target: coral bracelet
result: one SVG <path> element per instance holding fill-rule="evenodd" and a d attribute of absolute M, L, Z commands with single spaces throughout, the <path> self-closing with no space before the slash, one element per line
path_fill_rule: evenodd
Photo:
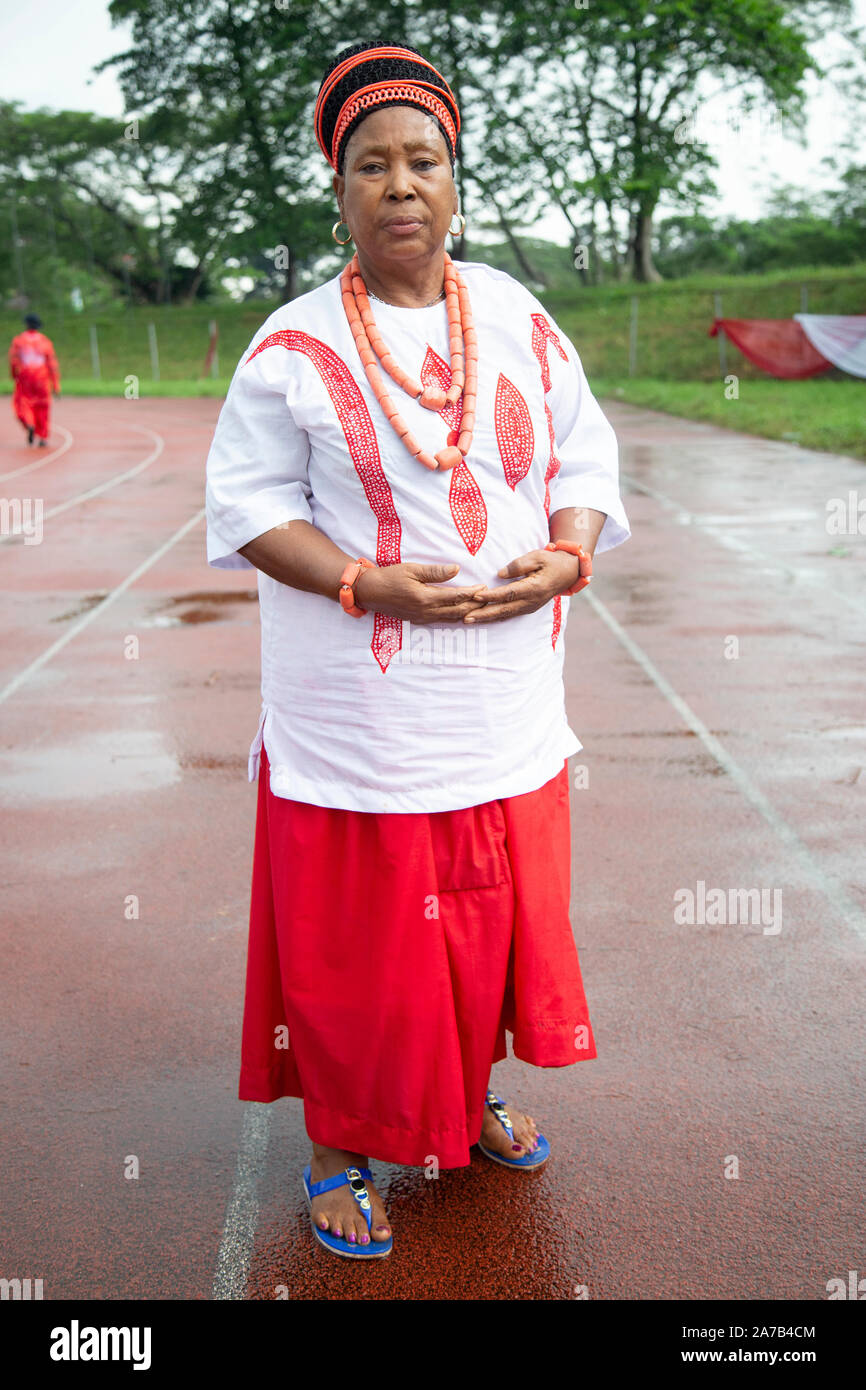
<path fill-rule="evenodd" d="M 580 558 L 579 573 L 579 580 L 570 588 L 562 591 L 562 596 L 572 596 L 580 591 L 589 584 L 592 573 L 592 559 L 579 544 L 562 540 L 557 540 L 546 545 L 545 549 L 552 551 L 560 550 L 565 551 Z"/>
<path fill-rule="evenodd" d="M 364 557 L 359 557 L 357 561 L 350 561 L 346 566 L 341 576 L 339 592 L 339 601 L 345 612 L 350 615 L 356 617 L 364 616 L 367 610 L 356 605 L 353 587 L 363 570 L 376 567 L 374 563 Z"/>

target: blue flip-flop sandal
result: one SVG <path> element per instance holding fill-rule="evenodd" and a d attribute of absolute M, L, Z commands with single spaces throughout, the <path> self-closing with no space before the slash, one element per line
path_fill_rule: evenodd
<path fill-rule="evenodd" d="M 534 1170 L 543 1165 L 550 1156 L 550 1145 L 544 1136 L 538 1133 L 538 1147 L 531 1153 L 527 1152 L 518 1158 L 509 1158 L 499 1153 L 486 1148 L 479 1138 L 478 1147 L 484 1155 L 495 1162 L 513 1169 Z M 516 1142 L 512 1126 L 508 1118 L 502 1099 L 489 1090 L 486 1095 L 485 1102 L 510 1136 L 512 1143 Z"/>
<path fill-rule="evenodd" d="M 306 1196 L 311 1208 L 313 1198 L 345 1184 L 349 1186 L 353 1196 L 363 1212 L 370 1234 L 372 1229 L 372 1213 L 371 1202 L 365 1184 L 365 1179 L 372 1179 L 372 1171 L 367 1167 L 360 1168 L 348 1167 L 344 1172 L 317 1183 L 311 1183 L 311 1166 L 307 1165 L 303 1171 L 303 1183 Z M 393 1246 L 393 1237 L 389 1235 L 386 1241 L 374 1241 L 371 1234 L 370 1245 L 361 1245 L 336 1236 L 329 1231 L 323 1231 L 311 1220 L 313 1230 L 319 1242 L 327 1249 L 337 1255 L 357 1259 L 381 1258 L 390 1254 Z"/>

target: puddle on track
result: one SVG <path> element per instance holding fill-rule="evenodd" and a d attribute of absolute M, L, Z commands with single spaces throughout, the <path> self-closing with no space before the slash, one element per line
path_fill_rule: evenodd
<path fill-rule="evenodd" d="M 232 616 L 224 610 L 234 605 L 258 602 L 258 589 L 231 591 L 199 591 L 171 597 L 161 605 L 161 610 L 143 622 L 145 626 L 162 627 L 199 624 L 221 621 Z"/>
<path fill-rule="evenodd" d="M 142 626 L 163 627 L 221 621 L 230 616 L 224 610 L 234 605 L 258 602 L 258 589 L 233 591 L 198 591 L 170 597 L 162 602 L 155 615 L 143 620 Z M 81 597 L 75 606 L 49 619 L 54 623 L 72 620 L 89 612 L 108 596 L 110 591 L 106 590 Z"/>
<path fill-rule="evenodd" d="M 77 606 L 50 619 L 51 622 L 62 622 L 81 616 L 90 611 L 108 597 L 108 590 L 85 596 L 80 599 Z"/>
<path fill-rule="evenodd" d="M 97 796 L 132 795 L 173 785 L 181 780 L 180 766 L 176 757 L 166 749 L 162 733 L 154 730 L 112 730 L 92 733 L 76 741 L 59 745 L 18 748 L 0 754 L 0 775 L 4 802 L 26 802 L 35 798 L 62 801 L 88 801 Z"/>

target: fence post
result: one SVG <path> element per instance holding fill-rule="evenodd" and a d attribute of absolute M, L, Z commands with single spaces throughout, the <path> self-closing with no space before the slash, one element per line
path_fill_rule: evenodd
<path fill-rule="evenodd" d="M 719 360 L 720 373 L 723 378 L 727 375 L 726 342 L 724 330 L 719 327 L 717 336 L 718 338 Z M 717 321 L 723 317 L 722 306 L 722 298 L 720 293 L 714 293 L 714 317 Z"/>
<path fill-rule="evenodd" d="M 629 367 L 628 372 L 630 378 L 636 376 L 638 333 L 638 296 L 631 296 L 631 306 L 629 340 Z"/>
<path fill-rule="evenodd" d="M 26 295 L 23 264 L 21 253 L 21 241 L 19 233 L 15 202 L 11 202 L 10 206 L 11 236 L 11 245 L 16 274 L 19 296 L 22 300 L 26 300 Z"/>
<path fill-rule="evenodd" d="M 53 255 L 56 261 L 58 257 L 58 251 L 55 220 L 51 203 L 49 200 L 44 205 L 48 218 Z M 57 314 L 59 325 L 62 329 L 64 323 L 63 294 L 59 288 L 54 277 L 54 294 L 55 310 Z"/>
<path fill-rule="evenodd" d="M 95 379 L 101 379 L 101 370 L 98 343 L 98 338 L 96 326 L 91 323 L 89 329 L 90 344 L 93 374 Z"/>
<path fill-rule="evenodd" d="M 218 340 L 218 332 L 216 320 L 210 320 L 209 327 L 210 340 L 213 345 L 213 350 L 211 360 L 211 377 L 216 378 L 219 374 L 219 357 L 217 344 Z"/>
<path fill-rule="evenodd" d="M 159 375 L 159 363 L 157 337 L 156 329 L 154 323 L 148 323 L 148 335 L 150 351 L 152 374 L 152 380 L 158 382 L 160 378 Z"/>

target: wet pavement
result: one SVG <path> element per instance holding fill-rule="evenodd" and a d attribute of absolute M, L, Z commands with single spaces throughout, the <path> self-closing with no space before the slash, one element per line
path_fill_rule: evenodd
<path fill-rule="evenodd" d="M 864 464 L 615 404 L 608 407 L 619 436 L 631 541 L 597 561 L 593 586 L 572 605 L 566 655 L 569 713 L 584 750 L 573 758 L 573 925 L 600 1056 L 578 1066 L 542 1072 L 510 1058 L 494 1069 L 496 1091 L 533 1115 L 552 1144 L 552 1160 L 534 1176 L 504 1172 L 475 1152 L 471 1165 L 428 1180 L 423 1170 L 373 1164 L 395 1234 L 393 1255 L 363 1269 L 329 1257 L 313 1243 L 299 1174 L 309 1155 L 299 1100 L 243 1106 L 236 1094 L 255 801 L 245 762 L 259 714 L 259 631 L 254 576 L 209 569 L 204 555 L 203 463 L 219 402 L 67 400 L 59 404 L 52 448 L 36 461 L 7 422 L 0 445 L 0 493 L 43 504 L 42 541 L 0 538 L 5 623 L 0 768 L 5 853 L 0 1030 L 5 1088 L 0 1276 L 43 1279 L 46 1299 L 131 1299 L 827 1299 L 826 1282 L 863 1266 L 863 986 L 866 927 L 862 834 L 866 760 L 866 704 L 863 693 L 866 538 L 827 530 L 828 509 L 864 494 Z"/>

